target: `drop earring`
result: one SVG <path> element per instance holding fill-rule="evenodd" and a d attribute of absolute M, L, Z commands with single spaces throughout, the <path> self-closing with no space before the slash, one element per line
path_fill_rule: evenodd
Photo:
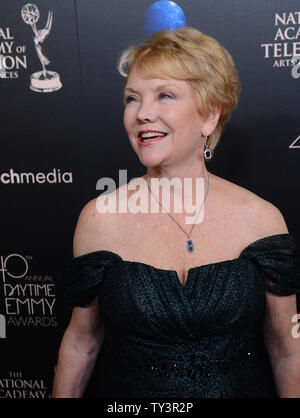
<path fill-rule="evenodd" d="M 212 154 L 210 149 L 208 147 L 208 143 L 207 138 L 208 140 L 208 136 L 209 135 L 205 134 L 204 143 L 204 155 L 205 159 L 209 159 L 208 160 L 212 158 Z"/>

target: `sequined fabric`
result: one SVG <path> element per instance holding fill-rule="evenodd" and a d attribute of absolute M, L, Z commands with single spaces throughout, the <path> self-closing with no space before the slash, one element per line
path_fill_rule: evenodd
<path fill-rule="evenodd" d="M 300 293 L 300 262 L 292 234 L 280 234 L 266 237 L 252 243 L 243 250 L 238 258 L 191 268 L 188 273 L 186 284 L 182 286 L 175 271 L 159 269 L 144 263 L 123 260 L 118 254 L 108 251 L 96 251 L 73 259 L 66 273 L 66 302 L 71 305 L 86 306 L 98 294 L 101 319 L 105 327 L 105 340 L 100 353 L 96 371 L 97 396 L 106 398 L 127 397 L 195 397 L 211 398 L 230 397 L 277 397 L 270 363 L 264 347 L 262 328 L 265 311 L 265 289 L 282 296 Z"/>

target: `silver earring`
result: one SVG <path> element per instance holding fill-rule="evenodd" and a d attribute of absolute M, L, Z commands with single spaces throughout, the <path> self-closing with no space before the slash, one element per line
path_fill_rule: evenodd
<path fill-rule="evenodd" d="M 210 159 L 212 158 L 212 154 L 210 149 L 208 147 L 208 143 L 207 138 L 208 140 L 208 136 L 209 135 L 205 134 L 204 145 L 204 155 L 205 159 Z"/>

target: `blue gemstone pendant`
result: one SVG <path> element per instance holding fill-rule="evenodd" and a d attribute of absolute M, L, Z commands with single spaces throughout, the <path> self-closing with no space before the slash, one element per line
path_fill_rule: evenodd
<path fill-rule="evenodd" d="M 188 238 L 187 243 L 187 251 L 192 252 L 194 251 L 194 246 L 193 242 L 191 238 Z"/>
<path fill-rule="evenodd" d="M 211 159 L 212 158 L 212 154 L 210 150 L 208 149 L 207 148 L 204 152 L 204 155 L 206 159 Z"/>

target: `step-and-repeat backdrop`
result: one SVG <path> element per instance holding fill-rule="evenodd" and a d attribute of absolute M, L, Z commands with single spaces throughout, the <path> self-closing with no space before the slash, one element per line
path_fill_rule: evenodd
<path fill-rule="evenodd" d="M 284 215 L 289 229 L 299 243 L 300 237 L 300 200 L 299 195 L 300 127 L 299 122 L 300 52 L 300 6 L 297 0 L 248 1 L 198 0 L 155 1 L 147 0 L 36 0 L 32 3 L 20 0 L 2 0 L 0 8 L 0 186 L 1 193 L 0 242 L 0 398 L 49 398 L 60 341 L 71 314 L 63 299 L 63 269 L 72 257 L 72 238 L 79 212 L 86 202 L 99 195 L 96 186 L 98 179 L 111 176 L 119 186 L 119 170 L 127 170 L 128 181 L 145 173 L 130 146 L 122 122 L 122 92 L 124 81 L 116 69 L 116 60 L 123 49 L 144 39 L 149 31 L 184 24 L 195 27 L 219 40 L 233 54 L 243 87 L 240 103 L 225 131 L 214 158 L 207 168 L 216 174 L 249 189 L 277 206 Z"/>

